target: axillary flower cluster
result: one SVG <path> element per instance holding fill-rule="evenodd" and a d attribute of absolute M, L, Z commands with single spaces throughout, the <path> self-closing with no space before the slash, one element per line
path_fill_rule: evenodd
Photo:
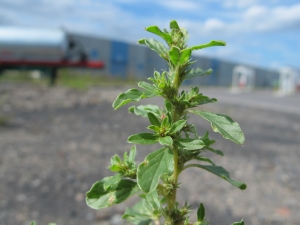
<path fill-rule="evenodd" d="M 168 225 L 186 225 L 190 224 L 199 225 L 208 224 L 205 215 L 204 205 L 200 203 L 197 213 L 197 221 L 191 222 L 189 218 L 190 208 L 188 203 L 181 204 L 176 201 L 177 191 L 179 187 L 178 178 L 182 171 L 192 167 L 199 168 L 216 175 L 242 190 L 246 189 L 246 184 L 231 179 L 228 171 L 222 167 L 214 164 L 212 160 L 202 155 L 206 151 L 222 156 L 223 152 L 212 147 L 215 141 L 209 138 L 209 133 L 207 132 L 201 136 L 198 135 L 196 128 L 188 119 L 190 114 L 194 114 L 209 122 L 213 131 L 221 134 L 224 138 L 241 145 L 245 140 L 244 135 L 239 125 L 228 116 L 196 109 L 197 106 L 216 102 L 216 98 L 210 98 L 200 93 L 199 87 L 193 87 L 188 91 L 179 91 L 182 81 L 192 78 L 211 74 L 212 69 L 205 70 L 191 67 L 195 62 L 190 59 L 193 51 L 209 47 L 226 45 L 224 41 L 213 40 L 208 43 L 189 47 L 187 45 L 188 33 L 186 29 L 180 27 L 174 19 L 170 24 L 170 30 L 161 29 L 156 26 L 150 26 L 145 29 L 163 39 L 165 44 L 153 39 L 141 39 L 137 43 L 145 45 L 158 53 L 160 57 L 167 62 L 169 69 L 162 72 L 155 71 L 153 77 L 148 78 L 148 82 L 142 81 L 138 83 L 139 89 L 131 89 L 119 95 L 113 103 L 113 108 L 117 109 L 131 102 L 137 102 L 142 99 L 159 96 L 164 99 L 164 107 L 161 108 L 155 105 L 142 105 L 129 107 L 129 112 L 147 118 L 150 124 L 147 128 L 150 132 L 134 134 L 128 137 L 128 143 L 147 145 L 160 143 L 161 148 L 149 153 L 139 165 L 135 162 L 136 146 L 134 145 L 129 152 L 124 152 L 123 159 L 116 155 L 111 158 L 111 165 L 109 169 L 116 174 L 97 181 L 86 194 L 87 205 L 95 209 L 105 208 L 122 202 L 133 195 L 137 195 L 142 199 L 132 208 L 126 209 L 123 218 L 135 225 L 163 224 Z M 244 225 L 244 220 L 232 224 L 236 225 Z"/>

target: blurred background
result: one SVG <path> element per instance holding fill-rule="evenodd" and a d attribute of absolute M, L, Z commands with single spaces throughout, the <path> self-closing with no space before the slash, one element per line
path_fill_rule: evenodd
<path fill-rule="evenodd" d="M 188 80 L 184 86 L 199 85 L 204 94 L 218 99 L 219 103 L 205 106 L 205 110 L 227 114 L 242 125 L 246 138 L 244 146 L 233 145 L 211 131 L 212 136 L 218 140 L 216 147 L 226 153 L 224 157 L 211 156 L 216 163 L 223 166 L 231 172 L 233 178 L 246 182 L 249 188 L 242 192 L 202 171 L 191 169 L 182 175 L 181 201 L 189 200 L 195 209 L 201 200 L 206 207 L 208 220 L 215 224 L 229 224 L 242 218 L 249 224 L 273 224 L 300 225 L 300 190 L 300 146 L 300 3 L 294 0 L 281 1 L 241 0 L 182 1 L 114 0 L 109 1 L 79 0 L 48 1 L 24 0 L 20 1 L 0 0 L 0 221 L 1 225 L 27 224 L 34 219 L 39 225 L 55 221 L 58 225 L 79 224 L 126 224 L 120 219 L 125 207 L 133 204 L 135 199 L 130 199 L 127 204 L 120 204 L 109 210 L 94 211 L 85 205 L 85 194 L 94 182 L 110 174 L 107 168 L 110 157 L 116 153 L 121 154 L 132 147 L 126 143 L 128 135 L 142 131 L 147 125 L 147 121 L 127 113 L 126 107 L 117 111 L 112 110 L 111 103 L 120 92 L 136 86 L 136 82 L 152 75 L 154 70 L 161 71 L 168 66 L 153 50 L 136 44 L 140 38 L 157 38 L 142 28 L 153 25 L 168 29 L 170 20 L 175 20 L 189 31 L 189 46 L 206 43 L 213 39 L 226 41 L 228 46 L 208 48 L 194 52 L 195 66 L 205 70 L 211 68 L 214 72 L 209 76 Z M 191 117 L 200 133 L 211 129 L 207 122 Z M 158 146 L 138 146 L 138 160 L 142 161 L 146 153 Z M 145 103 L 161 104 L 161 100 L 153 99 Z"/>

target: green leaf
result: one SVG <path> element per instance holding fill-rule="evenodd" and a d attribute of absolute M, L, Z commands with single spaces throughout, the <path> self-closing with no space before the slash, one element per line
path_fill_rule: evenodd
<path fill-rule="evenodd" d="M 180 28 L 176 20 L 172 20 L 170 23 L 170 29 L 175 29 L 180 30 Z"/>
<path fill-rule="evenodd" d="M 205 149 L 214 153 L 221 156 L 224 156 L 224 153 L 222 151 L 213 149 L 214 148 L 209 147 L 205 147 Z"/>
<path fill-rule="evenodd" d="M 244 225 L 244 223 L 243 219 L 239 222 L 235 222 L 231 225 Z"/>
<path fill-rule="evenodd" d="M 140 116 L 147 117 L 147 114 L 150 112 L 154 113 L 152 114 L 157 114 L 158 116 L 159 111 L 159 107 L 155 105 L 153 105 L 147 104 L 149 105 L 145 105 L 135 106 L 129 107 L 129 112 L 133 113 Z"/>
<path fill-rule="evenodd" d="M 150 92 L 156 92 L 157 88 L 152 84 L 142 81 L 143 82 L 139 82 L 138 85 L 140 87 Z"/>
<path fill-rule="evenodd" d="M 37 222 L 33 221 L 29 224 L 32 225 L 36 225 L 36 223 Z"/>
<path fill-rule="evenodd" d="M 128 162 L 133 163 L 131 164 L 135 164 L 136 149 L 136 146 L 133 146 L 130 151 L 129 153 Z"/>
<path fill-rule="evenodd" d="M 147 98 L 155 96 L 155 94 L 143 91 L 142 91 L 135 89 L 131 89 L 125 92 L 126 93 L 121 93 L 115 100 L 112 105 L 115 110 L 121 107 L 126 104 L 130 103 L 131 102 L 138 102 L 140 99 Z"/>
<path fill-rule="evenodd" d="M 216 166 L 202 165 L 194 165 L 197 167 L 201 168 L 210 172 L 218 176 L 232 184 L 232 185 L 241 189 L 241 190 L 245 190 L 247 187 L 248 186 L 244 183 L 236 181 L 231 179 L 230 176 L 229 172 L 227 170 L 220 166 Z"/>
<path fill-rule="evenodd" d="M 122 162 L 122 161 L 118 155 L 114 155 L 111 159 L 111 163 L 112 165 L 117 164 L 121 164 Z"/>
<path fill-rule="evenodd" d="M 172 103 L 170 101 L 166 100 L 164 101 L 164 105 L 167 111 L 170 112 L 171 112 L 173 107 L 172 108 Z"/>
<path fill-rule="evenodd" d="M 158 142 L 158 137 L 155 135 L 151 133 L 141 133 L 137 134 L 134 134 L 128 137 L 128 141 L 129 143 L 142 144 L 153 144 L 157 142 Z"/>
<path fill-rule="evenodd" d="M 173 134 L 179 131 L 185 126 L 186 120 L 179 120 L 173 124 L 172 125 L 170 129 L 169 134 Z"/>
<path fill-rule="evenodd" d="M 192 51 L 190 50 L 192 49 L 186 48 L 188 49 L 183 49 L 181 52 L 180 60 L 179 61 L 179 65 L 183 65 L 190 59 Z"/>
<path fill-rule="evenodd" d="M 176 142 L 178 145 L 179 146 L 187 150 L 194 150 L 201 149 L 205 146 L 203 142 L 201 140 L 197 139 L 183 138 L 179 138 L 181 139 L 177 139 Z"/>
<path fill-rule="evenodd" d="M 201 222 L 204 220 L 205 216 L 205 209 L 203 204 L 201 202 L 197 211 L 197 219 L 200 223 Z"/>
<path fill-rule="evenodd" d="M 184 77 L 184 81 L 185 80 L 196 77 L 201 76 L 208 75 L 212 73 L 214 71 L 211 69 L 209 69 L 205 71 L 201 70 L 203 69 L 198 68 L 197 69 L 193 69 Z"/>
<path fill-rule="evenodd" d="M 169 55 L 170 59 L 175 66 L 177 66 L 180 58 L 180 49 L 178 47 L 174 46 L 173 45 L 169 52 Z"/>
<path fill-rule="evenodd" d="M 122 218 L 135 225 L 151 225 L 152 221 L 153 220 L 148 218 L 153 218 L 153 210 L 151 206 L 147 201 L 146 199 L 143 199 L 140 201 L 131 208 L 127 208 Z"/>
<path fill-rule="evenodd" d="M 114 204 L 120 203 L 124 201 L 132 195 L 138 192 L 139 188 L 135 182 L 130 180 L 120 178 L 122 177 L 119 174 L 114 176 L 108 177 L 96 182 L 92 187 L 86 194 L 86 202 L 88 206 L 94 209 L 98 209 L 108 207 Z"/>
<path fill-rule="evenodd" d="M 161 145 L 163 145 L 172 146 L 173 144 L 173 140 L 170 136 L 167 136 L 163 137 L 159 137 L 159 139 L 158 140 Z"/>
<path fill-rule="evenodd" d="M 216 165 L 208 158 L 200 156 L 196 156 L 195 159 L 201 161 L 207 162 L 213 165 L 214 166 Z"/>
<path fill-rule="evenodd" d="M 139 40 L 138 39 L 138 44 L 146 44 L 145 40 L 146 42 L 146 39 L 144 38 Z"/>
<path fill-rule="evenodd" d="M 244 134 L 243 133 L 238 123 L 234 122 L 231 118 L 225 115 L 217 114 L 216 114 L 209 112 L 194 110 L 189 110 L 189 112 L 196 114 L 200 116 L 211 123 L 211 124 L 213 131 L 218 132 L 226 139 L 228 139 L 238 144 L 243 144 L 245 140 Z"/>
<path fill-rule="evenodd" d="M 171 44 L 172 43 L 172 39 L 169 33 L 164 32 L 160 30 L 157 26 L 150 26 L 144 29 L 147 31 L 153 33 L 159 36 L 165 40 L 168 44 Z"/>
<path fill-rule="evenodd" d="M 172 173 L 174 168 L 173 161 L 173 155 L 172 151 L 168 148 L 162 148 L 158 150 L 149 154 L 145 159 L 139 166 L 137 170 L 137 180 L 138 184 L 142 191 L 146 192 L 147 193 L 151 192 L 155 190 L 159 182 L 160 176 L 164 174 L 168 174 L 168 175 Z"/>
<path fill-rule="evenodd" d="M 152 130 L 157 133 L 161 132 L 160 131 L 160 127 L 153 125 L 151 125 L 147 127 L 148 129 Z"/>
<path fill-rule="evenodd" d="M 156 126 L 160 127 L 161 124 L 157 117 L 152 113 L 150 112 L 146 115 L 148 115 L 148 118 L 151 124 Z"/>
<path fill-rule="evenodd" d="M 153 208 L 157 210 L 160 208 L 160 202 L 158 194 L 156 190 L 153 191 L 153 192 L 146 194 L 146 198 L 148 202 L 152 207 Z"/>
<path fill-rule="evenodd" d="M 213 40 L 208 43 L 195 46 L 190 47 L 192 51 L 195 50 L 201 49 L 209 47 L 218 46 L 226 46 L 226 42 L 218 40 Z"/>
<path fill-rule="evenodd" d="M 145 42 L 148 47 L 152 50 L 156 51 L 162 58 L 167 59 L 168 51 L 168 49 L 160 42 L 154 39 L 146 39 Z"/>

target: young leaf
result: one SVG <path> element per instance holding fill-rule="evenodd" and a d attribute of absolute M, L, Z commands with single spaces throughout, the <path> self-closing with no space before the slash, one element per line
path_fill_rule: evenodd
<path fill-rule="evenodd" d="M 160 131 L 160 127 L 153 125 L 151 125 L 147 127 L 148 129 L 152 130 L 157 133 L 161 132 Z"/>
<path fill-rule="evenodd" d="M 161 207 L 160 204 L 160 202 L 158 194 L 156 190 L 153 191 L 153 192 L 146 194 L 146 198 L 148 202 L 152 207 L 153 208 L 157 210 Z"/>
<path fill-rule="evenodd" d="M 142 191 L 146 192 L 144 193 L 149 193 L 155 190 L 159 182 L 160 176 L 164 174 L 168 174 L 168 175 L 172 173 L 174 168 L 173 161 L 173 155 L 172 151 L 168 148 L 162 148 L 158 150 L 149 154 L 145 159 L 139 166 L 137 170 L 137 182 Z"/>
<path fill-rule="evenodd" d="M 129 154 L 128 158 L 128 162 L 133 163 L 131 164 L 135 164 L 136 149 L 136 146 L 133 146 L 130 151 Z"/>
<path fill-rule="evenodd" d="M 223 156 L 224 156 L 224 153 L 222 151 L 213 149 L 214 148 L 209 147 L 205 147 L 205 151 L 206 150 L 210 151 L 218 155 Z"/>
<path fill-rule="evenodd" d="M 147 115 L 150 111 L 151 112 L 154 114 L 158 114 L 159 112 L 159 107 L 155 105 L 150 105 L 151 104 L 147 105 L 142 105 L 129 107 L 128 111 L 137 115 L 144 116 L 142 117 L 147 117 Z"/>
<path fill-rule="evenodd" d="M 196 114 L 200 116 L 211 123 L 211 124 L 213 131 L 218 132 L 226 139 L 228 139 L 238 144 L 243 144 L 245 140 L 244 134 L 243 133 L 238 123 L 233 121 L 230 117 L 226 116 L 227 115 L 216 114 L 209 112 L 194 110 L 189 110 L 189 112 Z"/>
<path fill-rule="evenodd" d="M 159 139 L 158 140 L 161 145 L 163 145 L 172 146 L 173 144 L 173 140 L 170 136 L 167 136 L 163 137 L 159 137 Z"/>
<path fill-rule="evenodd" d="M 141 133 L 137 134 L 134 134 L 128 137 L 128 141 L 129 143 L 140 144 L 153 144 L 157 142 L 158 142 L 158 137 L 155 135 L 151 133 Z"/>
<path fill-rule="evenodd" d="M 205 209 L 203 204 L 201 202 L 197 211 L 197 219 L 200 223 L 201 222 L 204 220 L 205 216 Z"/>
<path fill-rule="evenodd" d="M 192 51 L 190 50 L 192 49 L 187 48 L 189 49 L 185 49 L 181 51 L 181 57 L 180 55 L 179 65 L 183 65 L 190 59 Z"/>
<path fill-rule="evenodd" d="M 36 225 L 36 223 L 37 222 L 33 221 L 29 224 L 32 225 Z"/>
<path fill-rule="evenodd" d="M 173 124 L 172 125 L 169 131 L 169 134 L 173 134 L 179 131 L 185 126 L 186 120 L 179 120 Z"/>
<path fill-rule="evenodd" d="M 136 182 L 130 180 L 122 179 L 120 174 L 114 176 L 105 178 L 95 183 L 91 188 L 86 194 L 86 202 L 88 206 L 94 209 L 98 209 L 108 207 L 114 204 L 117 204 L 122 202 L 132 195 L 136 193 L 140 190 L 136 183 Z"/>
<path fill-rule="evenodd" d="M 181 139 L 177 139 L 176 142 L 178 145 L 179 146 L 187 150 L 194 150 L 201 149 L 205 146 L 203 142 L 201 140 L 197 139 L 183 138 L 179 138 Z"/>
<path fill-rule="evenodd" d="M 167 59 L 167 53 L 168 51 L 166 47 L 160 42 L 154 39 L 146 39 L 145 42 L 148 47 L 152 50 L 156 51 L 162 58 Z"/>
<path fill-rule="evenodd" d="M 130 103 L 131 102 L 138 102 L 140 99 L 152 97 L 156 95 L 156 94 L 143 91 L 142 91 L 135 89 L 131 89 L 125 92 L 126 93 L 121 93 L 115 100 L 112 105 L 115 110 L 126 104 Z"/>
<path fill-rule="evenodd" d="M 244 225 L 244 223 L 243 219 L 239 222 L 235 222 L 231 225 Z"/>
<path fill-rule="evenodd" d="M 169 33 L 164 32 L 160 30 L 157 26 L 150 26 L 144 29 L 147 31 L 153 33 L 159 36 L 165 40 L 168 44 L 171 44 L 172 43 L 172 39 Z"/>
<path fill-rule="evenodd" d="M 245 190 L 247 187 L 248 186 L 244 183 L 236 181 L 231 179 L 230 176 L 229 172 L 227 170 L 220 166 L 214 166 L 202 165 L 198 164 L 200 165 L 194 165 L 197 167 L 201 168 L 210 172 L 218 176 L 232 184 L 233 186 L 237 187 L 242 190 Z"/>
<path fill-rule="evenodd" d="M 147 115 L 149 120 L 151 124 L 156 126 L 160 127 L 161 124 L 157 117 L 152 113 L 150 111 Z"/>
<path fill-rule="evenodd" d="M 178 63 L 180 58 L 180 49 L 178 47 L 174 46 L 173 45 L 169 52 L 169 55 L 170 59 L 175 66 L 177 66 Z"/>
<path fill-rule="evenodd" d="M 218 46 L 226 46 L 226 42 L 217 40 L 213 40 L 208 43 L 195 46 L 192 46 L 191 49 L 192 51 L 195 50 L 201 49 L 209 47 Z"/>
<path fill-rule="evenodd" d="M 185 80 L 196 77 L 201 76 L 208 75 L 212 73 L 214 71 L 211 69 L 209 69 L 205 71 L 201 70 L 203 69 L 198 68 L 197 69 L 193 69 L 184 77 L 184 81 Z"/>
<path fill-rule="evenodd" d="M 153 218 L 153 210 L 151 206 L 147 201 L 146 199 L 143 199 L 140 201 L 131 208 L 127 208 L 122 218 L 135 225 L 151 225 L 152 221 L 153 220 L 149 218 Z"/>
<path fill-rule="evenodd" d="M 215 165 L 211 160 L 211 159 L 204 157 L 200 156 L 196 156 L 195 159 L 201 161 L 207 162 L 213 165 L 214 167 Z"/>
<path fill-rule="evenodd" d="M 140 83 L 139 81 L 138 86 L 150 92 L 156 92 L 157 89 L 156 88 L 154 85 L 143 81 L 141 82 Z"/>
<path fill-rule="evenodd" d="M 180 30 L 180 28 L 177 22 L 178 21 L 172 20 L 170 23 L 170 29 L 175 29 Z"/>
<path fill-rule="evenodd" d="M 144 38 L 139 40 L 138 39 L 138 44 L 146 44 L 145 40 L 146 42 L 146 39 Z"/>
<path fill-rule="evenodd" d="M 164 101 L 164 105 L 167 111 L 171 112 L 173 107 L 172 108 L 172 103 L 170 101 L 166 100 Z"/>

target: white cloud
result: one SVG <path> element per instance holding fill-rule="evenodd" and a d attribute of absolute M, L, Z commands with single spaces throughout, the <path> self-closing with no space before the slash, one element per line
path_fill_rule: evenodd
<path fill-rule="evenodd" d="M 196 3 L 195 1 L 181 0 L 165 1 L 167 0 L 163 1 L 157 1 L 156 3 L 168 9 L 175 10 L 181 10 L 190 11 L 199 10 L 201 8 L 199 3 Z"/>
<path fill-rule="evenodd" d="M 227 8 L 245 8 L 259 3 L 261 1 L 259 0 L 226 0 L 222 1 L 224 7 Z"/>

